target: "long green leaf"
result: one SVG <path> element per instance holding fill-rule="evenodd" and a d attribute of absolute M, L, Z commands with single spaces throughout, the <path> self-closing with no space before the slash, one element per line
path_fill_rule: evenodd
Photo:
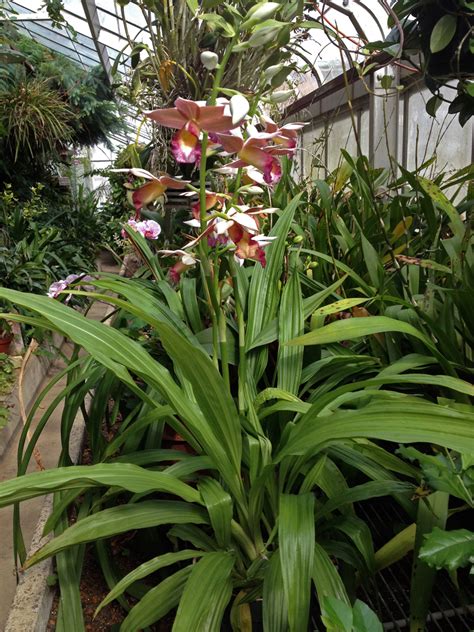
<path fill-rule="evenodd" d="M 413 443 L 418 442 L 438 444 L 465 453 L 474 452 L 474 413 L 449 408 L 407 396 L 393 400 L 388 399 L 382 402 L 377 401 L 357 410 L 339 410 L 331 415 L 318 417 L 309 410 L 291 431 L 290 436 L 277 457 L 278 461 L 288 455 L 300 455 L 317 452 L 325 442 L 348 438 L 370 438 L 402 443 Z"/>
<path fill-rule="evenodd" d="M 185 549 L 176 553 L 168 553 L 154 558 L 145 562 L 134 569 L 119 581 L 107 595 L 99 605 L 95 612 L 95 616 L 109 603 L 121 595 L 131 585 L 135 582 L 161 569 L 181 561 L 202 557 L 205 553 L 198 551 Z"/>
<path fill-rule="evenodd" d="M 283 583 L 282 570 L 279 551 L 277 550 L 271 557 L 269 562 L 265 570 L 263 585 L 263 620 L 264 632 L 288 632 L 288 606 Z"/>
<path fill-rule="evenodd" d="M 76 489 L 98 486 L 118 487 L 134 493 L 150 493 L 156 491 L 176 495 L 189 502 L 203 503 L 201 496 L 195 489 L 169 474 L 147 470 L 138 466 L 124 463 L 110 463 L 85 466 L 77 466 L 63 467 L 29 474 L 0 483 L 0 507 L 59 490 Z"/>
<path fill-rule="evenodd" d="M 120 629 L 121 632 L 137 632 L 158 621 L 179 603 L 186 585 L 189 579 L 193 567 L 190 565 L 178 571 L 150 590 L 132 609 L 122 623 Z"/>
<path fill-rule="evenodd" d="M 314 510 L 314 498 L 312 494 L 305 494 L 295 495 L 281 494 L 280 499 L 279 534 L 280 556 L 284 590 L 288 607 L 288 615 L 290 632 L 299 632 L 307 629 L 308 625 L 311 590 L 311 578 L 313 567 L 315 533 Z"/>
<path fill-rule="evenodd" d="M 436 352 L 436 348 L 432 341 L 426 337 L 423 333 L 408 323 L 384 316 L 375 316 L 364 318 L 355 318 L 339 320 L 294 339 L 286 344 L 293 345 L 305 345 L 324 344 L 349 340 L 379 333 L 395 332 L 404 333 L 412 336 L 420 340 L 428 347 Z"/>
<path fill-rule="evenodd" d="M 304 325 L 303 309 L 301 288 L 297 271 L 294 270 L 283 290 L 279 315 L 279 348 L 277 369 L 278 379 L 277 388 L 289 392 L 295 395 L 298 393 L 301 381 L 304 348 L 300 346 L 287 347 L 285 343 L 303 333 Z"/>
<path fill-rule="evenodd" d="M 207 425 L 214 436 L 212 447 L 214 451 L 208 455 L 219 460 L 220 470 L 236 494 L 240 488 L 240 466 L 242 447 L 240 422 L 235 404 L 230 394 L 226 389 L 223 378 L 214 366 L 210 358 L 165 324 L 160 324 L 157 328 L 164 346 L 172 359 L 192 385 L 194 394 Z"/>
<path fill-rule="evenodd" d="M 284 210 L 273 228 L 270 232 L 270 236 L 278 237 L 267 248 L 267 264 L 266 268 L 256 266 L 253 271 L 252 277 L 249 289 L 248 304 L 247 341 L 247 348 L 251 347 L 254 340 L 260 332 L 263 326 L 269 322 L 275 316 L 274 312 L 278 290 L 278 281 L 281 274 L 285 241 L 302 194 L 298 194 Z"/>
<path fill-rule="evenodd" d="M 28 567 L 69 547 L 70 546 L 109 537 L 129 530 L 140 529 L 167 524 L 201 524 L 209 522 L 205 511 L 188 503 L 176 501 L 146 501 L 141 503 L 121 505 L 95 513 L 75 523 L 65 531 L 36 552 L 27 562 L 25 566 Z"/>
<path fill-rule="evenodd" d="M 217 542 L 223 549 L 229 546 L 231 538 L 231 524 L 233 512 L 232 498 L 214 478 L 204 477 L 199 482 L 199 489 L 207 509 Z"/>
<path fill-rule="evenodd" d="M 232 596 L 232 584 L 231 575 L 236 558 L 230 553 L 216 552 L 209 553 L 195 564 L 180 601 L 173 627 L 173 632 L 189 632 L 193 630 L 204 632 L 220 632 L 224 611 Z"/>
<path fill-rule="evenodd" d="M 312 571 L 312 578 L 316 588 L 319 600 L 321 603 L 324 597 L 333 597 L 338 599 L 350 606 L 350 601 L 343 583 L 332 560 L 322 547 L 317 543 L 314 544 L 314 559 Z"/>

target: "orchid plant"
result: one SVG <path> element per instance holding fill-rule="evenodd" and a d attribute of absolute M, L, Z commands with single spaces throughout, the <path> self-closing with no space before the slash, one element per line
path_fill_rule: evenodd
<path fill-rule="evenodd" d="M 262 225 L 268 216 L 280 210 L 259 202 L 255 203 L 256 198 L 271 198 L 272 187 L 279 182 L 282 172 L 281 157 L 292 158 L 296 150 L 297 134 L 306 124 L 297 122 L 278 126 L 261 106 L 258 93 L 249 99 L 235 92 L 230 99 L 219 95 L 220 84 L 232 47 L 231 43 L 221 62 L 214 65 L 214 81 L 207 103 L 178 97 L 172 108 L 164 108 L 145 112 L 145 116 L 156 124 L 176 130 L 171 139 L 170 150 L 177 163 L 194 164 L 199 171 L 200 188 L 196 189 L 190 181 L 171 177 L 166 174 L 154 175 L 142 169 L 132 168 L 128 170 L 133 176 L 142 178 L 148 181 L 129 193 L 137 213 L 127 223 L 132 230 L 149 239 L 158 239 L 160 230 L 157 223 L 150 220 L 140 221 L 140 210 L 163 196 L 166 188 L 189 189 L 183 194 L 198 197 L 191 205 L 192 218 L 186 221 L 186 225 L 198 231 L 180 250 L 161 249 L 160 254 L 166 257 L 173 256 L 179 259 L 169 270 L 169 278 L 174 284 L 178 283 L 183 273 L 199 263 L 214 334 L 214 362 L 217 367 L 220 359 L 222 373 L 229 389 L 230 385 L 226 353 L 226 315 L 223 305 L 222 290 L 226 283 L 225 274 L 229 277 L 228 283 L 237 286 L 239 282 L 235 266 L 242 266 L 246 260 L 253 260 L 266 267 L 265 247 L 276 238 L 262 233 Z M 223 162 L 216 171 L 221 174 L 222 191 L 209 191 L 206 186 L 209 173 L 207 157 L 218 154 Z M 240 348 L 245 349 L 245 322 L 239 322 Z M 201 60 L 210 67 L 204 53 Z M 238 309 L 239 319 L 243 318 L 242 310 Z M 129 230 L 128 234 L 133 242 L 134 235 Z M 225 162 L 231 155 L 237 159 Z M 127 172 L 126 168 L 115 171 Z M 241 409 L 246 407 L 241 400 Z M 224 174 L 232 174 L 232 179 Z"/>

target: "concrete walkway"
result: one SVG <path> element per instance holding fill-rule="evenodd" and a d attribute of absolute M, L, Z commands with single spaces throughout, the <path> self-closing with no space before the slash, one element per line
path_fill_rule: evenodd
<path fill-rule="evenodd" d="M 1 538 L 0 555 L 0 631 L 4 630 L 5 625 L 16 588 L 16 581 L 13 556 L 12 535 L 12 507 L 0 509 L 0 534 Z M 60 428 L 62 405 L 54 411 L 42 433 L 37 445 L 41 455 L 42 462 L 45 468 L 56 467 L 61 447 Z M 26 548 L 28 550 L 44 499 L 40 497 L 21 503 L 21 521 Z M 12 438 L 8 447 L 0 462 L 0 480 L 7 480 L 16 476 L 16 463 L 18 442 L 21 432 L 20 427 Z M 66 385 L 66 380 L 62 379 L 54 386 L 44 400 L 38 410 L 32 425 L 32 431 L 45 410 Z M 88 317 L 97 320 L 102 320 L 110 308 L 107 304 L 96 302 L 88 312 Z M 48 374 L 38 392 L 42 391 L 53 377 L 64 367 L 63 359 L 58 359 L 51 367 Z M 119 268 L 99 262 L 99 270 L 106 272 L 119 272 Z M 33 458 L 28 471 L 33 472 L 38 469 Z M 67 356 L 70 345 L 64 343 L 62 350 Z M 17 632 L 30 632 L 24 629 Z"/>

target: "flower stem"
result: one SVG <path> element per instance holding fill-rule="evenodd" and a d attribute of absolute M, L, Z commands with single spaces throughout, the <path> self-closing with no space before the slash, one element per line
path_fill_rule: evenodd
<path fill-rule="evenodd" d="M 245 400 L 245 393 L 244 388 L 247 378 L 247 369 L 245 344 L 245 320 L 241 300 L 240 301 L 238 274 L 236 263 L 232 256 L 229 256 L 229 263 L 233 281 L 234 296 L 236 311 L 236 318 L 238 327 L 239 343 L 238 385 L 238 403 L 240 412 L 245 412 L 246 407 Z"/>

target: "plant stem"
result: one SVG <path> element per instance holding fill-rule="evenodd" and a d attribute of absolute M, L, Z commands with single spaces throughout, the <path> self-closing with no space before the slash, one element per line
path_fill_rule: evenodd
<path fill-rule="evenodd" d="M 221 372 L 226 386 L 230 391 L 230 383 L 226 335 L 226 321 L 224 312 L 221 307 L 220 302 L 218 283 L 219 279 L 218 259 L 211 268 L 209 257 L 209 250 L 207 239 L 203 238 L 199 245 L 201 268 L 203 272 L 203 281 L 212 321 L 213 337 L 214 365 L 217 365 L 218 350 L 220 346 Z M 208 133 L 204 131 L 201 143 L 199 202 L 200 200 L 200 228 L 202 233 L 207 229 L 206 187 L 207 163 Z M 228 45 L 215 75 L 210 96 L 208 102 L 210 106 L 215 104 L 223 74 L 237 37 L 237 34 Z"/>
<path fill-rule="evenodd" d="M 240 412 L 244 412 L 246 409 L 244 385 L 246 384 L 247 376 L 247 368 L 245 344 L 245 319 L 239 293 L 239 285 L 237 267 L 235 260 L 230 255 L 229 262 L 233 282 L 234 296 L 239 339 L 239 353 L 238 376 L 238 403 Z"/>

